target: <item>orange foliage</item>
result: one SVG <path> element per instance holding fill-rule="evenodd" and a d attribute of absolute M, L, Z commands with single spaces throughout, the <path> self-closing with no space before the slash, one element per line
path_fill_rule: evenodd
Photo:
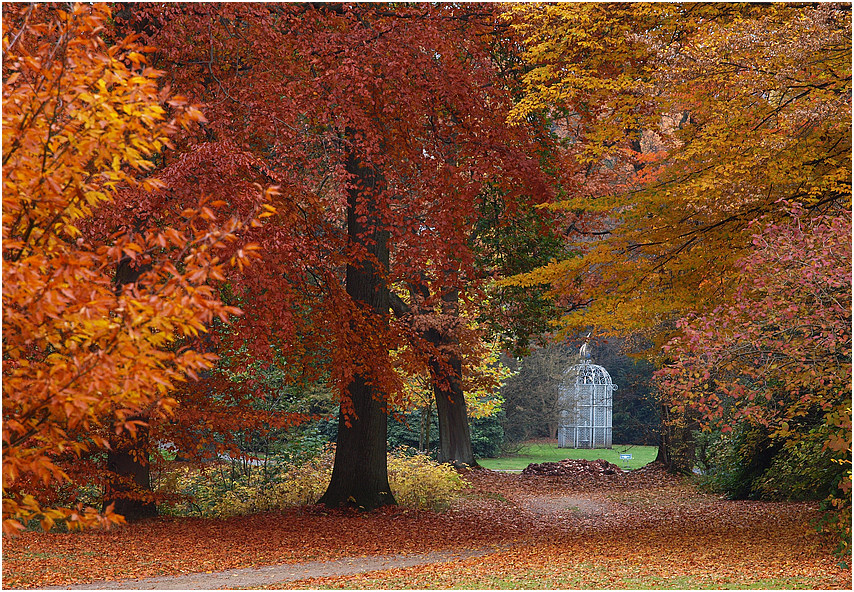
<path fill-rule="evenodd" d="M 123 229 L 99 240 L 83 232 L 101 205 L 114 201 L 120 189 L 137 192 L 159 189 L 163 184 L 145 175 L 178 128 L 205 120 L 199 111 L 178 97 L 168 100 L 157 84 L 161 72 L 146 66 L 145 48 L 129 37 L 109 46 L 99 37 L 110 11 L 106 5 L 77 6 L 70 10 L 44 5 L 5 5 L 3 19 L 3 532 L 15 532 L 34 517 L 46 528 L 61 520 L 73 528 L 121 520 L 109 510 L 101 517 L 93 509 L 52 507 L 41 503 L 40 491 L 73 479 L 59 464 L 60 455 L 78 457 L 86 451 L 107 447 L 108 433 L 96 429 L 107 424 L 132 434 L 140 427 L 134 416 L 156 417 L 171 413 L 175 401 L 168 394 L 177 383 L 211 365 L 215 357 L 187 347 L 181 340 L 198 336 L 214 318 L 226 321 L 240 310 L 223 304 L 207 282 L 224 278 L 226 263 L 217 255 L 244 225 L 259 223 L 255 215 L 215 225 L 210 203 L 186 209 L 179 224 Z M 247 245 L 229 262 L 240 267 L 255 256 L 255 247 Z M 116 276 L 120 263 L 133 269 L 133 283 L 120 282 Z"/>
<path fill-rule="evenodd" d="M 781 200 L 801 204 L 812 214 L 845 212 L 851 208 L 851 12 L 845 5 L 681 3 L 527 3 L 515 5 L 507 15 L 525 39 L 526 93 L 510 115 L 519 122 L 542 110 L 555 115 L 574 155 L 584 167 L 584 190 L 557 206 L 589 215 L 607 213 L 602 231 L 582 233 L 576 243 L 581 257 L 553 263 L 508 282 L 517 286 L 550 285 L 556 295 L 575 305 L 562 321 L 566 328 L 584 330 L 592 325 L 611 331 L 651 330 L 662 344 L 679 316 L 730 299 L 740 278 L 734 263 L 750 242 L 750 221 L 766 215 L 777 221 L 788 217 Z"/>

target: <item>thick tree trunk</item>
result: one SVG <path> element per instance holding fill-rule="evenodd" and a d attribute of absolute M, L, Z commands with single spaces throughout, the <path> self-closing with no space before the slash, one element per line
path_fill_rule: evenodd
<path fill-rule="evenodd" d="M 330 484 L 319 502 L 330 507 L 349 506 L 367 510 L 395 503 L 389 484 L 387 468 L 387 419 L 383 393 L 378 392 L 365 376 L 357 374 L 347 389 L 347 395 L 352 402 L 353 416 L 340 412 L 336 452 Z M 347 265 L 346 286 L 348 295 L 358 304 L 364 304 L 387 324 L 389 312 L 389 294 L 385 279 L 389 264 L 389 232 L 384 229 L 377 211 L 376 196 L 380 190 L 380 177 L 375 169 L 360 162 L 356 154 L 351 151 L 347 158 L 346 167 L 351 176 L 351 185 L 348 189 L 348 238 L 350 243 L 363 246 L 375 259 Z"/>
<path fill-rule="evenodd" d="M 452 464 L 456 466 L 476 466 L 473 453 L 465 399 L 460 378 L 461 372 L 461 362 L 458 356 L 453 355 L 446 365 L 440 365 L 437 361 L 431 362 L 431 370 L 434 375 L 434 391 L 438 417 L 440 446 L 439 455 L 439 461 Z M 449 366 L 451 370 L 450 376 L 445 371 Z"/>
<path fill-rule="evenodd" d="M 111 438 L 111 449 L 108 453 L 107 464 L 108 473 L 104 499 L 104 509 L 113 504 L 115 513 L 122 515 L 129 522 L 145 518 L 157 516 L 158 512 L 153 496 L 148 455 L 149 441 L 147 428 L 137 429 L 137 435 L 132 439 L 127 433 Z"/>
<path fill-rule="evenodd" d="M 426 337 L 449 357 L 444 365 L 438 359 L 431 360 L 430 367 L 433 380 L 438 419 L 440 444 L 439 461 L 452 464 L 457 467 L 466 466 L 477 466 L 473 454 L 470 429 L 468 421 L 467 408 L 462 385 L 462 362 L 459 356 L 459 347 L 451 330 L 439 331 L 431 329 Z M 443 312 L 456 316 L 459 296 L 455 290 L 443 297 Z"/>
<path fill-rule="evenodd" d="M 318 503 L 331 507 L 349 506 L 364 510 L 371 510 L 381 506 L 395 504 L 388 480 L 387 465 L 387 419 L 383 404 L 374 397 L 373 389 L 364 383 L 363 377 L 358 377 L 349 385 L 348 394 L 352 398 L 355 417 L 339 413 L 337 446 L 330 484 Z"/>
<path fill-rule="evenodd" d="M 104 510 L 113 503 L 115 512 L 125 517 L 128 522 L 157 515 L 157 508 L 152 499 L 149 453 L 150 442 L 147 428 L 137 429 L 137 434 L 134 439 L 128 434 L 112 435 L 110 439 L 111 448 L 107 454 L 107 480 L 103 506 Z M 132 261 L 127 257 L 123 257 L 117 267 L 115 281 L 116 291 L 120 292 L 125 285 L 136 283 L 140 277 L 150 266 L 132 267 Z M 145 417 L 135 417 L 131 419 L 146 421 Z"/>

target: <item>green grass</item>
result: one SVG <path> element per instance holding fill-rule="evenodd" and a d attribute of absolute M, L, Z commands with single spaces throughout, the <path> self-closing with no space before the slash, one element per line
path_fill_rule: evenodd
<path fill-rule="evenodd" d="M 555 462 L 569 458 L 576 459 L 593 460 L 602 459 L 624 468 L 637 469 L 653 461 L 657 454 L 657 447 L 653 446 L 616 445 L 611 449 L 580 449 L 558 448 L 556 443 L 531 443 L 523 445 L 518 454 L 504 457 L 478 459 L 478 463 L 485 468 L 493 470 L 520 470 L 532 463 Z M 631 453 L 633 458 L 627 462 L 618 458 L 621 453 Z"/>

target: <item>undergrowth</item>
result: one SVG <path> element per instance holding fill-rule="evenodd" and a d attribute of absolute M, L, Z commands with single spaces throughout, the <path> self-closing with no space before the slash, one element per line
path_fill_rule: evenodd
<path fill-rule="evenodd" d="M 158 494 L 173 501 L 160 504 L 161 514 L 177 516 L 225 517 L 279 511 L 287 508 L 314 504 L 324 493 L 330 481 L 334 456 L 334 446 L 327 446 L 318 455 L 299 463 L 282 462 L 263 472 L 257 471 L 235 478 L 231 474 L 227 478 L 219 466 L 204 467 L 182 466 L 174 468 L 165 475 Z M 388 455 L 388 471 L 391 490 L 399 505 L 404 507 L 437 511 L 445 510 L 465 487 L 464 481 L 450 465 L 437 463 L 424 454 L 409 454 L 403 450 L 396 450 Z"/>

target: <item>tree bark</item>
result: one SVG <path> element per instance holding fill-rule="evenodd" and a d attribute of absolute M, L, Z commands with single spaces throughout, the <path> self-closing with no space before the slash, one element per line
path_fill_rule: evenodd
<path fill-rule="evenodd" d="M 690 474 L 693 469 L 695 458 L 695 443 L 693 433 L 699 426 L 697 421 L 684 417 L 672 417 L 668 405 L 662 403 L 661 410 L 661 427 L 658 452 L 655 461 L 664 465 L 668 471 L 675 473 Z"/>
<path fill-rule="evenodd" d="M 477 466 L 473 454 L 470 431 L 465 400 L 460 378 L 461 370 L 461 362 L 458 356 L 452 355 L 445 367 L 440 366 L 436 360 L 430 362 L 431 371 L 434 375 L 434 390 L 438 417 L 440 448 L 439 453 L 439 462 L 450 463 L 457 467 L 466 466 Z M 448 365 L 451 369 L 450 373 L 443 371 Z"/>
<path fill-rule="evenodd" d="M 467 409 L 462 383 L 462 365 L 457 341 L 450 329 L 440 331 L 432 329 L 427 332 L 427 338 L 442 352 L 447 353 L 448 360 L 444 363 L 434 357 L 429 364 L 433 381 L 438 420 L 440 445 L 438 461 L 456 466 L 477 466 L 473 453 Z M 458 291 L 454 290 L 443 297 L 443 312 L 456 316 L 459 296 Z"/>
<path fill-rule="evenodd" d="M 159 515 L 153 497 L 150 472 L 150 464 L 148 456 L 149 440 L 147 428 L 139 428 L 134 439 L 125 434 L 111 438 L 111 449 L 108 453 L 107 465 L 108 475 L 104 500 L 104 509 L 113 504 L 115 513 L 122 515 L 129 522 Z"/>
<path fill-rule="evenodd" d="M 125 517 L 128 522 L 155 516 L 159 513 L 154 502 L 151 484 L 149 452 L 150 442 L 147 427 L 138 429 L 135 438 L 125 433 L 117 435 L 112 431 L 110 438 L 110 449 L 107 454 L 107 479 L 103 504 L 103 510 L 113 503 L 115 512 Z M 115 281 L 116 290 L 119 294 L 125 285 L 136 283 L 140 277 L 150 266 L 133 267 L 130 258 L 123 256 L 117 267 Z M 131 420 L 146 421 L 143 416 L 134 416 Z"/>
<path fill-rule="evenodd" d="M 396 504 L 389 485 L 387 469 L 387 419 L 383 404 L 374 397 L 373 389 L 365 383 L 363 377 L 357 377 L 348 387 L 348 394 L 353 401 L 354 415 L 349 417 L 339 411 L 337 443 L 332 475 L 328 488 L 318 503 L 331 507 L 352 507 L 367 511 L 386 505 Z"/>
<path fill-rule="evenodd" d="M 478 466 L 474 459 L 466 405 L 461 378 L 462 363 L 459 354 L 458 344 L 448 329 L 432 328 L 421 331 L 421 335 L 439 351 L 447 355 L 447 359 L 443 361 L 431 356 L 429 367 L 436 405 L 440 441 L 439 460 L 458 466 Z M 459 293 L 455 290 L 443 297 L 444 313 L 455 316 Z M 412 308 L 395 295 L 391 293 L 390 302 L 395 314 L 400 317 L 412 312 Z M 418 287 L 409 286 L 411 290 L 426 300 L 428 293 L 426 284 Z"/>
<path fill-rule="evenodd" d="M 420 426 L 419 450 L 423 452 L 428 453 L 430 449 L 431 436 L 432 402 L 430 400 L 427 404 L 421 407 Z"/>
<path fill-rule="evenodd" d="M 347 389 L 347 395 L 352 402 L 353 416 L 339 411 L 337 446 L 330 484 L 319 502 L 329 507 L 349 506 L 365 510 L 396 503 L 390 489 L 387 467 L 387 422 L 384 394 L 378 391 L 364 375 L 356 374 Z M 389 265 L 389 232 L 382 227 L 376 197 L 381 190 L 380 174 L 371 165 L 362 163 L 355 151 L 349 150 L 346 161 L 346 168 L 351 177 L 348 193 L 348 240 L 365 248 L 372 258 L 362 262 L 348 264 L 346 272 L 346 291 L 356 304 L 363 304 L 387 325 L 389 314 L 389 294 L 385 279 Z M 347 131 L 348 140 L 352 140 L 354 133 Z"/>

